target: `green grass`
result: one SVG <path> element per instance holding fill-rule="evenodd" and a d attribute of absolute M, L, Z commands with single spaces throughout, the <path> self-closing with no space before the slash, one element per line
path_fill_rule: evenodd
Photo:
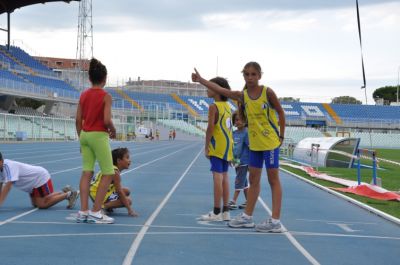
<path fill-rule="evenodd" d="M 378 165 L 385 170 L 378 170 L 377 174 L 382 180 L 382 187 L 391 191 L 400 191 L 400 167 L 389 163 L 382 162 Z M 353 198 L 370 206 L 380 210 L 395 217 L 400 218 L 400 202 L 396 201 L 384 201 L 372 199 L 349 193 L 343 193 L 347 196 Z M 339 168 L 319 168 L 319 171 L 337 177 L 357 181 L 357 169 Z M 327 187 L 344 187 L 341 185 L 326 181 L 313 178 L 308 175 L 303 171 L 286 166 L 280 166 L 283 168 L 321 185 Z M 388 149 L 378 149 L 377 151 L 378 157 L 394 161 L 400 162 L 400 150 Z M 372 169 L 361 169 L 361 181 L 368 183 L 370 183 L 372 179 Z M 363 159 L 362 163 L 372 165 L 369 161 Z"/>

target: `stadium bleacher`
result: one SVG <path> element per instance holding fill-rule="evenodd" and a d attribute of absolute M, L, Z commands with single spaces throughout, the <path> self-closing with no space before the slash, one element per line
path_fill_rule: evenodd
<path fill-rule="evenodd" d="M 19 47 L 11 46 L 9 51 L 4 46 L 0 45 L 0 57 L 2 69 L 0 71 L 0 85 L 6 89 L 14 89 L 35 94 L 40 94 L 37 96 L 46 97 L 52 97 L 56 96 L 65 98 L 78 99 L 80 93 L 73 87 L 64 81 L 59 79 L 53 71 L 39 62 Z"/>
<path fill-rule="evenodd" d="M 351 132 L 351 137 L 360 137 L 362 145 L 370 145 L 373 138 L 372 145 L 391 147 L 393 141 L 400 143 L 399 135 L 400 123 L 400 106 L 383 106 L 313 103 L 303 102 L 280 102 L 286 114 L 287 129 L 286 136 L 296 142 L 306 137 L 321 137 L 330 135 L 335 136 L 338 127 Z M 152 118 L 159 123 L 174 128 L 180 128 L 190 134 L 203 135 L 207 125 L 207 115 L 209 106 L 213 103 L 213 99 L 202 96 L 189 95 L 189 90 L 185 95 L 179 94 L 174 90 L 165 89 L 165 93 L 148 93 L 144 87 L 139 92 L 123 88 L 106 88 L 113 98 L 113 109 L 118 110 L 130 111 L 134 110 L 135 115 L 146 115 L 150 120 L 149 112 L 153 113 Z M 73 103 L 78 102 L 79 92 L 74 87 L 64 81 L 59 79 L 53 71 L 35 59 L 19 47 L 11 46 L 9 51 L 0 44 L 0 89 L 6 91 L 5 95 L 12 95 L 13 90 L 17 96 L 36 94 L 39 99 L 68 98 Z M 67 137 L 67 132 L 62 128 L 65 123 L 57 120 L 38 125 L 34 121 L 30 121 L 24 118 L 17 123 L 13 116 L 8 117 L 6 132 L 12 135 L 23 126 L 28 128 L 29 136 L 35 137 L 35 129 L 41 129 L 41 135 L 52 135 L 52 137 Z M 19 108 L 14 110 L 17 115 L 30 116 L 41 115 L 31 110 Z M 236 105 L 229 100 L 232 110 L 236 110 Z M 320 131 L 318 127 L 326 127 L 328 132 Z M 362 130 L 367 128 L 376 130 L 370 133 Z"/>
<path fill-rule="evenodd" d="M 50 76 L 54 76 L 54 72 L 49 68 L 38 61 L 31 56 L 19 47 L 10 45 L 10 50 L 6 51 L 12 56 L 30 68 L 41 73 L 42 74 Z M 6 49 L 3 45 L 2 48 L 4 50 Z"/>

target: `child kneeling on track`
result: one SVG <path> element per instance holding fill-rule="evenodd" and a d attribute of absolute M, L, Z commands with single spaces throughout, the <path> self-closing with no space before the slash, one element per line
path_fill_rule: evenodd
<path fill-rule="evenodd" d="M 129 150 L 126 148 L 117 148 L 112 151 L 112 156 L 115 174 L 112 178 L 111 183 L 108 188 L 106 195 L 103 206 L 104 210 L 108 212 L 112 212 L 114 208 L 126 207 L 129 215 L 135 217 L 139 215 L 131 208 L 132 202 L 131 198 L 129 196 L 131 191 L 126 187 L 122 187 L 120 172 L 124 170 L 129 168 L 131 162 L 129 154 Z M 96 195 L 98 186 L 102 177 L 102 172 L 100 171 L 94 176 L 92 178 L 90 185 L 90 199 L 94 202 Z"/>
<path fill-rule="evenodd" d="M 240 209 L 244 209 L 247 203 L 247 193 L 249 186 L 247 177 L 248 173 L 249 153 L 249 146 L 248 131 L 247 131 L 245 118 L 238 112 L 234 112 L 232 116 L 232 120 L 237 130 L 233 131 L 233 141 L 234 139 L 233 151 L 234 159 L 232 164 L 235 168 L 236 173 L 235 184 L 235 191 L 232 199 L 229 203 L 230 210 Z M 243 191 L 246 201 L 242 204 L 238 206 L 236 202 L 241 190 Z"/>
<path fill-rule="evenodd" d="M 0 205 L 4 202 L 13 185 L 19 189 L 30 194 L 31 202 L 33 206 L 42 209 L 46 209 L 58 203 L 63 200 L 68 200 L 67 208 L 69 209 L 73 208 L 79 195 L 79 191 L 75 191 L 68 185 L 62 189 L 62 192 L 54 192 L 53 185 L 49 172 L 44 168 L 39 166 L 35 166 L 7 159 L 3 159 L 1 152 L 0 155 Z"/>

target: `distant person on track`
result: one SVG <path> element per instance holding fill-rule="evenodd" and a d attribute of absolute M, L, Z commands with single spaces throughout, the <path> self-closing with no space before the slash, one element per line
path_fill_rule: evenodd
<path fill-rule="evenodd" d="M 213 177 L 214 193 L 214 206 L 213 211 L 201 216 L 200 219 L 204 221 L 230 221 L 229 204 L 229 184 L 228 169 L 230 161 L 233 159 L 232 148 L 233 142 L 232 137 L 231 114 L 231 110 L 226 97 L 215 92 L 209 89 L 207 92 L 207 96 L 214 99 L 214 103 L 210 105 L 208 115 L 208 126 L 206 131 L 205 148 L 205 156 L 210 160 Z M 230 87 L 228 83 L 224 78 L 216 77 L 207 82 L 218 84 L 218 86 L 225 90 L 230 91 Z M 222 211 L 221 210 L 221 199 L 223 204 Z"/>
<path fill-rule="evenodd" d="M 103 209 L 107 212 L 113 212 L 113 209 L 117 208 L 126 207 L 129 215 L 135 217 L 139 215 L 131 208 L 132 203 L 132 199 L 129 197 L 131 193 L 128 188 L 122 186 L 121 177 L 121 172 L 129 168 L 131 162 L 129 154 L 129 150 L 126 148 L 117 148 L 112 151 L 113 162 L 115 173 L 108 188 L 106 195 L 103 202 Z M 90 197 L 93 202 L 96 196 L 98 187 L 100 182 L 103 175 L 101 171 L 94 176 L 92 178 L 90 185 Z"/>
<path fill-rule="evenodd" d="M 228 225 L 235 228 L 244 227 L 250 228 L 255 227 L 256 231 L 263 232 L 283 232 L 280 219 L 282 196 L 282 190 L 279 178 L 279 148 L 284 139 L 285 127 L 285 117 L 284 112 L 275 93 L 271 88 L 259 84 L 262 74 L 261 68 L 259 64 L 255 62 L 249 62 L 244 67 L 242 71 L 245 82 L 245 86 L 243 91 L 233 91 L 227 90 L 218 85 L 203 78 L 196 69 L 192 76 L 192 81 L 201 83 L 209 89 L 221 95 L 237 101 L 239 105 L 241 113 L 245 113 L 248 123 L 248 130 L 250 150 L 249 161 L 249 176 L 250 186 L 248 192 L 247 204 L 244 212 L 229 222 Z M 252 215 L 260 192 L 260 182 L 262 169 L 264 162 L 266 167 L 268 178 L 272 193 L 272 216 L 265 221 L 255 226 Z"/>
<path fill-rule="evenodd" d="M 160 133 L 158 129 L 156 129 L 156 134 L 155 132 L 156 138 L 157 141 L 160 140 Z"/>
<path fill-rule="evenodd" d="M 176 130 L 174 129 L 173 128 L 172 135 L 173 140 L 175 140 L 176 136 Z"/>
<path fill-rule="evenodd" d="M 107 75 L 107 69 L 102 63 L 94 58 L 90 60 L 89 73 L 89 77 L 92 87 L 86 90 L 81 94 L 77 110 L 76 119 L 76 129 L 79 137 L 82 156 L 83 171 L 80 182 L 81 204 L 81 210 L 78 212 L 76 222 L 101 223 L 114 223 L 114 219 L 102 213 L 101 208 L 109 186 L 114 175 L 114 170 L 109 142 L 109 138 L 115 138 L 116 131 L 111 118 L 112 97 L 103 89 L 106 83 Z M 94 172 L 95 161 L 97 160 L 103 175 L 97 189 L 96 196 L 92 210 L 89 210 L 89 198 L 90 182 Z"/>
<path fill-rule="evenodd" d="M 25 192 L 29 193 L 32 205 L 35 207 L 42 209 L 46 209 L 64 200 L 68 201 L 67 209 L 73 208 L 80 192 L 74 190 L 69 186 L 64 187 L 62 192 L 54 192 L 53 185 L 49 172 L 43 167 L 31 165 L 3 158 L 2 154 L 0 152 L 0 206 L 2 205 L 13 186 Z"/>
<path fill-rule="evenodd" d="M 234 158 L 232 163 L 235 168 L 236 173 L 235 184 L 235 191 L 232 199 L 229 203 L 230 209 L 233 210 L 240 208 L 241 209 L 245 209 L 247 202 L 247 192 L 249 187 L 247 177 L 248 173 L 249 153 L 249 144 L 248 133 L 245 120 L 237 110 L 232 116 L 232 120 L 237 130 L 233 131 L 233 139 L 234 143 L 233 148 L 233 152 Z M 246 200 L 246 202 L 238 206 L 237 201 L 239 195 L 242 190 Z"/>

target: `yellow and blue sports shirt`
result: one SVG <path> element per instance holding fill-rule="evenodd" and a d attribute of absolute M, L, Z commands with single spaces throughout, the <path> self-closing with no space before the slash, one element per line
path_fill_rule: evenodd
<path fill-rule="evenodd" d="M 217 157 L 230 162 L 233 158 L 233 145 L 232 130 L 231 113 L 231 109 L 227 101 L 219 101 L 214 102 L 218 110 L 218 117 L 217 124 L 215 124 L 209 147 L 209 156 Z"/>
<path fill-rule="evenodd" d="M 249 97 L 247 89 L 243 91 L 244 96 L 245 112 L 247 116 L 248 124 L 248 130 L 249 144 L 250 150 L 255 151 L 262 151 L 273 150 L 279 147 L 280 143 L 277 117 L 275 109 L 272 108 L 268 99 L 267 94 L 268 88 L 263 85 L 262 91 L 260 95 L 257 99 L 252 99 Z"/>
<path fill-rule="evenodd" d="M 95 199 L 100 181 L 103 175 L 101 171 L 92 177 L 90 184 L 90 196 L 93 201 Z M 115 186 L 114 185 L 112 181 L 108 188 L 106 195 L 104 199 L 104 202 L 106 202 L 109 197 L 114 193 L 116 192 Z M 118 172 L 119 171 L 117 167 L 114 165 L 113 164 L 114 171 Z"/>

